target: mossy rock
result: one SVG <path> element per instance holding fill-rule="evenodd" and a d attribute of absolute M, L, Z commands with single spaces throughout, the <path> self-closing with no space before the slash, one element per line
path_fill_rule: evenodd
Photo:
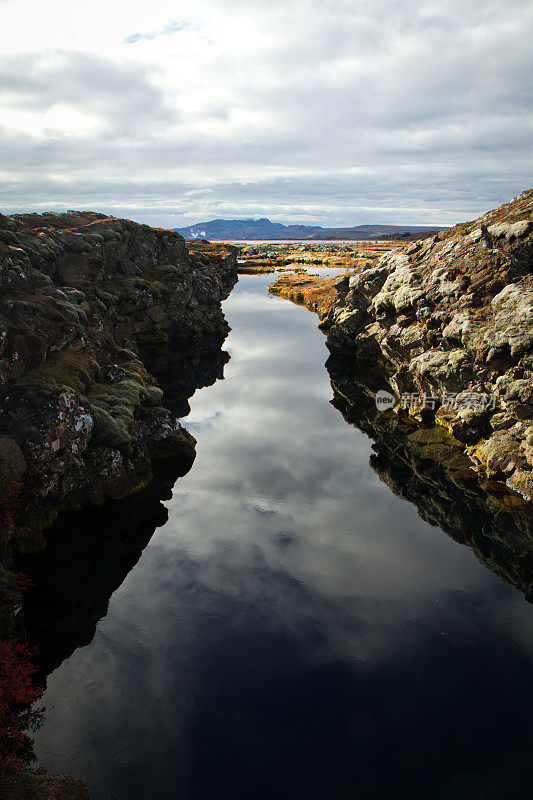
<path fill-rule="evenodd" d="M 27 466 L 24 456 L 18 444 L 12 437 L 0 436 L 0 477 L 9 477 L 17 481 L 26 470 Z"/>
<path fill-rule="evenodd" d="M 26 373 L 16 384 L 25 388 L 26 394 L 31 393 L 32 386 L 39 395 L 40 388 L 43 384 L 53 387 L 68 387 L 82 394 L 91 385 L 95 371 L 98 366 L 97 362 L 76 350 L 67 349 L 51 354 L 39 367 Z"/>
<path fill-rule="evenodd" d="M 0 796 L 5 800 L 89 800 L 89 793 L 86 784 L 80 779 L 67 776 L 60 776 L 25 774 L 4 771 L 0 771 Z"/>
<path fill-rule="evenodd" d="M 19 244 L 19 240 L 16 234 L 10 231 L 1 229 L 0 232 L 0 242 L 3 242 L 4 244 L 16 246 Z"/>
<path fill-rule="evenodd" d="M 446 431 L 442 426 L 434 426 L 430 427 L 419 427 L 409 434 L 409 442 L 424 447 L 431 445 L 442 445 L 448 447 L 453 447 L 459 450 L 463 451 L 463 445 Z"/>
<path fill-rule="evenodd" d="M 163 391 L 158 387 L 154 386 L 144 387 L 143 394 L 143 398 L 148 406 L 154 406 L 161 405 L 163 400 Z"/>
<path fill-rule="evenodd" d="M 196 453 L 196 440 L 189 432 L 182 428 L 159 440 L 151 449 L 150 453 L 153 459 L 164 459 L 177 457 L 194 460 Z"/>
<path fill-rule="evenodd" d="M 93 405 L 92 410 L 94 420 L 94 424 L 91 441 L 95 445 L 101 444 L 111 447 L 122 448 L 131 444 L 132 438 L 128 430 L 127 426 L 122 418 L 115 419 L 108 411 L 100 407 Z"/>
<path fill-rule="evenodd" d="M 169 342 L 169 333 L 160 329 L 155 329 L 149 333 L 143 335 L 139 337 L 139 345 L 142 347 L 148 347 L 152 345 L 158 345 Z"/>

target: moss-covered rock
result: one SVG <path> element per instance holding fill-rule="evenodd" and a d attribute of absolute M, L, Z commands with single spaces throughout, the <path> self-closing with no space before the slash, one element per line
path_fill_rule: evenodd
<path fill-rule="evenodd" d="M 191 358 L 190 343 L 201 349 L 201 341 L 220 333 L 218 348 L 228 329 L 219 306 L 236 281 L 236 250 L 228 248 L 196 255 L 190 252 L 181 236 L 176 233 L 90 213 L 0 216 L 0 258 L 2 262 L 0 300 L 0 476 L 21 480 L 21 525 L 26 534 L 17 537 L 16 546 L 22 552 L 42 543 L 39 531 L 61 511 L 124 496 L 146 486 L 152 477 L 151 459 L 174 456 L 194 458 L 194 440 L 179 426 L 176 411 L 166 406 L 164 369 L 154 378 L 146 361 L 155 361 L 164 347 L 164 364 L 170 366 L 175 386 L 175 364 L 182 364 L 186 377 L 183 386 L 190 387 L 185 351 Z M 9 562 L 9 549 L 16 540 L 0 531 L 0 561 Z"/>

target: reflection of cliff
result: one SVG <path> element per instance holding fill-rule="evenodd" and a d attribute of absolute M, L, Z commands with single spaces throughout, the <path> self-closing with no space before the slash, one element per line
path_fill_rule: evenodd
<path fill-rule="evenodd" d="M 177 477 L 186 473 L 191 468 L 191 462 L 163 461 L 159 466 L 148 488 L 128 499 L 109 503 L 103 507 L 83 512 L 73 512 L 62 515 L 48 536 L 46 548 L 41 552 L 26 559 L 22 566 L 35 585 L 26 593 L 24 615 L 28 640 L 38 648 L 43 669 L 47 674 L 54 669 L 78 647 L 88 645 L 93 638 L 97 622 L 107 613 L 109 599 L 138 561 L 156 528 L 165 523 L 168 513 L 161 500 L 170 498 L 170 491 Z"/>
<path fill-rule="evenodd" d="M 176 347 L 172 340 L 164 344 L 142 346 L 142 357 L 164 391 L 164 403 L 179 417 L 186 416 L 190 410 L 188 400 L 197 389 L 213 384 L 218 379 L 222 379 L 224 366 L 229 360 L 229 354 L 221 348 L 229 328 L 226 326 L 221 333 Z"/>
<path fill-rule="evenodd" d="M 137 562 L 156 529 L 167 521 L 168 512 L 161 501 L 169 498 L 176 479 L 188 472 L 193 462 L 187 458 L 169 458 L 154 464 L 154 478 L 145 490 L 128 498 L 79 512 L 65 512 L 48 532 L 45 550 L 22 559 L 20 567 L 34 584 L 26 593 L 24 607 L 24 623 L 29 643 L 38 647 L 43 673 L 48 674 L 77 648 L 91 643 L 99 619 L 106 615 L 110 598 Z M 202 344 L 188 353 L 173 359 L 163 351 L 153 369 L 165 386 L 166 404 L 175 413 L 181 414 L 188 410 L 188 399 L 198 387 L 210 385 L 223 376 L 223 366 L 230 357 L 221 348 L 222 340 L 218 338 Z"/>
<path fill-rule="evenodd" d="M 421 517 L 430 524 L 438 526 L 458 542 L 468 545 L 482 562 L 501 578 L 523 592 L 529 601 L 533 601 L 533 511 L 530 505 L 514 495 L 502 491 L 501 485 L 480 480 L 458 442 L 454 442 L 446 430 L 438 426 L 422 427 L 391 412 L 383 413 L 376 410 L 373 393 L 382 386 L 379 377 L 358 374 L 353 364 L 333 355 L 326 364 L 334 393 L 333 404 L 343 415 L 346 420 L 375 440 L 370 465 L 395 494 L 415 504 Z"/>

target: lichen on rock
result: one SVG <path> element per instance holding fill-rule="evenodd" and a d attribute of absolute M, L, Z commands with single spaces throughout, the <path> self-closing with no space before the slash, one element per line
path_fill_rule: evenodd
<path fill-rule="evenodd" d="M 364 370 L 379 363 L 396 395 L 411 393 L 431 398 L 433 414 L 460 441 L 484 478 L 499 481 L 528 500 L 533 499 L 533 458 L 528 438 L 533 422 L 533 192 L 529 189 L 508 203 L 471 222 L 462 224 L 388 254 L 337 287 L 336 296 L 322 326 L 328 333 L 328 346 L 332 352 L 347 353 Z M 455 395 L 454 410 L 439 410 L 440 398 Z M 471 399 L 490 398 L 487 408 L 480 412 L 478 404 Z"/>

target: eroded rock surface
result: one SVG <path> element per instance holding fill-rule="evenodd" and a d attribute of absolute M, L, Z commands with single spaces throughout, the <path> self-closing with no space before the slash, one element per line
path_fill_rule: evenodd
<path fill-rule="evenodd" d="M 530 501 L 533 495 L 533 191 L 527 190 L 510 202 L 470 223 L 461 224 L 430 238 L 393 251 L 341 283 L 335 300 L 323 326 L 328 332 L 328 345 L 333 352 L 350 354 L 351 359 L 363 367 L 380 365 L 397 397 L 418 397 L 416 412 L 445 426 L 477 463 L 482 477 L 504 483 Z"/>

